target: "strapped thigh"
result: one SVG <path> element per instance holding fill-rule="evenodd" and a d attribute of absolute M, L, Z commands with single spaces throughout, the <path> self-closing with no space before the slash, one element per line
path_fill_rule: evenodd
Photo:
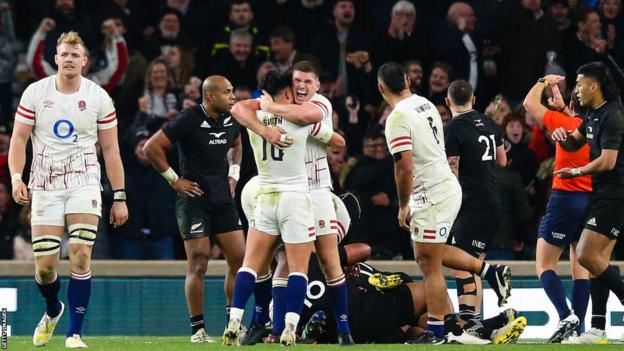
<path fill-rule="evenodd" d="M 43 235 L 32 239 L 32 246 L 35 257 L 51 255 L 59 253 L 60 251 L 61 238 L 55 235 Z"/>
<path fill-rule="evenodd" d="M 80 223 L 69 225 L 68 229 L 70 237 L 69 244 L 81 244 L 86 245 L 93 246 L 96 238 L 97 229 L 97 225 L 88 224 Z"/>

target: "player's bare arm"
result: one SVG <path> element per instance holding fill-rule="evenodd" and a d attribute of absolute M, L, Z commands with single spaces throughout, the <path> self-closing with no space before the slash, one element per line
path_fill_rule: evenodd
<path fill-rule="evenodd" d="M 124 189 L 124 172 L 119 150 L 117 135 L 117 127 L 114 127 L 98 131 L 98 139 L 101 146 L 106 168 L 106 172 L 111 184 L 113 191 Z M 121 196 L 114 193 L 114 199 L 110 214 L 110 222 L 114 227 L 118 227 L 124 224 L 128 218 L 128 210 L 125 200 L 125 192 L 123 192 L 123 198 L 117 196 Z"/>
<path fill-rule="evenodd" d="M 331 137 L 329 141 L 328 145 L 335 148 L 341 149 L 346 147 L 346 142 L 344 138 L 339 134 L 335 132 L 334 132 Z"/>
<path fill-rule="evenodd" d="M 562 112 L 566 109 L 565 103 L 558 88 L 557 84 L 561 81 L 565 79 L 565 77 L 556 75 L 548 75 L 540 79 L 530 90 L 522 104 L 529 113 L 541 122 L 545 113 L 548 109 L 540 102 L 544 91 L 549 85 L 554 95 L 548 99 L 550 106 L 559 111 Z"/>
<path fill-rule="evenodd" d="M 496 149 L 496 162 L 498 166 L 502 167 L 506 167 L 507 165 L 507 157 L 504 144 L 503 145 L 497 146 Z"/>
<path fill-rule="evenodd" d="M 456 177 L 459 177 L 459 162 L 460 156 L 450 156 L 446 158 L 448 159 L 447 160 L 451 169 L 451 170 Z"/>
<path fill-rule="evenodd" d="M 264 91 L 260 99 L 260 105 L 262 110 L 279 116 L 293 123 L 301 125 L 305 125 L 321 121 L 323 117 L 323 113 L 320 108 L 309 102 L 306 102 L 300 105 L 296 104 L 282 104 L 274 102 L 270 95 L 265 92 Z"/>
<path fill-rule="evenodd" d="M 256 111 L 260 110 L 260 103 L 258 100 L 250 99 L 249 100 L 241 101 L 234 105 L 231 110 L 231 115 L 244 127 L 261 136 L 271 144 L 281 149 L 285 148 L 291 145 L 293 141 L 291 137 L 285 134 L 285 132 L 281 127 L 272 128 L 264 125 L 256 116 Z"/>
<path fill-rule="evenodd" d="M 229 167 L 229 172 L 228 177 L 230 185 L 230 190 L 233 198 L 234 197 L 237 183 L 240 177 L 240 166 L 242 159 L 242 144 L 240 134 L 234 141 L 227 155 Z"/>
<path fill-rule="evenodd" d="M 30 137 L 33 127 L 34 126 L 16 121 L 14 127 L 10 143 L 8 159 L 12 185 L 12 194 L 16 203 L 23 205 L 28 203 L 29 199 L 27 186 L 22 179 L 22 174 L 26 159 L 26 146 Z"/>
<path fill-rule="evenodd" d="M 584 166 L 576 168 L 570 168 L 568 167 L 555 171 L 554 174 L 565 179 L 585 175 L 589 175 L 606 172 L 614 169 L 617 161 L 618 150 L 610 149 L 603 149 L 600 156 Z"/>
<path fill-rule="evenodd" d="M 552 132 L 551 137 L 554 141 L 558 142 L 562 146 L 564 150 L 571 152 L 575 151 L 581 148 L 586 142 L 585 136 L 581 134 L 578 130 L 570 131 L 562 127 L 559 127 Z"/>
<path fill-rule="evenodd" d="M 394 162 L 395 162 L 394 169 L 395 178 L 397 186 L 397 192 L 399 199 L 399 211 L 398 218 L 401 228 L 408 231 L 410 230 L 410 213 L 409 202 L 412 189 L 413 175 L 412 150 L 404 151 L 393 154 Z"/>
<path fill-rule="evenodd" d="M 170 166 L 167 160 L 166 155 L 173 145 L 170 140 L 160 129 L 156 134 L 151 137 L 146 143 L 142 149 L 156 170 L 168 181 L 170 185 L 176 192 L 185 194 L 190 197 L 201 196 L 203 192 L 197 183 L 193 181 L 179 177 Z"/>

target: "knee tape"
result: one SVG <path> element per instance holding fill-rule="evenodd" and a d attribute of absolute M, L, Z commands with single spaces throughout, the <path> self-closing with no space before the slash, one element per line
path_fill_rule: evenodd
<path fill-rule="evenodd" d="M 53 235 L 43 235 L 32 239 L 32 246 L 35 258 L 36 257 L 56 254 L 60 252 L 61 238 L 57 236 Z"/>
<path fill-rule="evenodd" d="M 70 239 L 69 240 L 69 244 L 80 244 L 92 246 L 95 242 L 97 231 L 97 225 L 78 223 L 77 224 L 73 224 L 68 227 Z"/>
<path fill-rule="evenodd" d="M 472 295 L 476 296 L 477 294 L 476 284 L 475 280 L 474 275 L 472 275 L 468 278 L 456 278 L 457 291 L 457 295 L 459 296 L 468 295 Z"/>

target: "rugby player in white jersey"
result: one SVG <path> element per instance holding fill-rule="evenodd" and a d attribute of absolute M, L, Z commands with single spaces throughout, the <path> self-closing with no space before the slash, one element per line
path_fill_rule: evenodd
<path fill-rule="evenodd" d="M 327 159 L 327 145 L 313 138 L 308 138 L 308 146 L 305 157 L 307 176 L 312 200 L 317 238 L 315 244 L 316 252 L 326 279 L 337 326 L 338 343 L 348 345 L 353 344 L 348 319 L 347 289 L 345 276 L 340 264 L 338 249 L 338 232 L 336 214 L 332 202 L 332 190 L 331 177 Z M 287 104 L 274 102 L 269 95 L 265 94 L 261 97 L 261 110 L 278 115 L 291 122 L 303 125 L 320 122 L 315 132 L 323 125 L 333 129 L 332 118 L 332 106 L 328 99 L 317 93 L 320 87 L 318 67 L 308 61 L 300 61 L 293 66 L 293 89 L 295 96 L 295 103 Z"/>
<path fill-rule="evenodd" d="M 442 122 L 439 114 L 433 104 L 425 98 L 411 93 L 409 89 L 409 81 L 403 66 L 397 63 L 389 62 L 380 67 L 378 73 L 378 88 L 383 97 L 393 109 L 386 122 L 386 132 L 388 147 L 395 161 L 395 176 L 399 201 L 399 225 L 411 234 L 416 259 L 423 274 L 427 304 L 428 316 L 427 325 L 428 331 L 422 341 L 428 343 L 456 342 L 461 343 L 489 343 L 489 340 L 484 340 L 463 331 L 459 326 L 456 315 L 448 307 L 448 295 L 442 267 L 445 262 L 446 241 L 461 205 L 462 195 L 461 188 L 446 159 Z M 486 268 L 491 274 L 496 270 Z"/>
<path fill-rule="evenodd" d="M 283 150 L 269 143 L 258 134 L 250 133 L 249 136 L 259 174 L 260 190 L 257 199 L 257 205 L 252 218 L 247 238 L 246 254 L 241 268 L 236 277 L 233 301 L 228 326 L 224 332 L 223 340 L 225 345 L 238 345 L 241 322 L 245 306 L 252 293 L 259 272 L 267 267 L 267 262 L 272 259 L 274 246 L 280 238 L 284 242 L 290 273 L 288 277 L 285 327 L 280 337 L 281 345 L 290 346 L 295 344 L 295 332 L 307 289 L 307 275 L 309 256 L 314 248 L 315 230 L 304 160 L 307 137 L 313 134 L 326 142 L 334 132 L 330 129 L 321 129 L 315 124 L 301 126 L 290 122 L 277 115 L 260 111 L 260 100 L 246 100 L 236 104 L 232 109 L 232 114 L 244 127 L 250 127 L 250 119 L 270 127 L 278 127 L 290 136 L 292 143 L 288 149 Z M 290 103 L 294 100 L 291 88 L 292 72 L 270 72 L 262 84 L 262 88 L 280 102 Z M 281 141 L 286 141 L 286 137 L 282 136 Z"/>
<path fill-rule="evenodd" d="M 116 227 L 124 224 L 129 216 L 125 202 L 124 175 L 118 147 L 116 113 L 111 99 L 104 89 L 88 79 L 81 76 L 81 71 L 87 64 L 84 42 L 76 32 L 62 33 L 58 40 L 55 61 L 58 67 L 58 73 L 31 84 L 23 93 L 16 114 L 9 152 L 9 166 L 12 177 L 13 197 L 18 204 L 25 205 L 32 201 L 32 241 L 35 259 L 35 278 L 39 289 L 46 302 L 46 311 L 34 332 L 33 341 L 34 346 L 44 346 L 51 340 L 53 332 L 65 309 L 65 305 L 59 299 L 60 281 L 56 270 L 59 260 L 60 246 L 66 223 L 70 237 L 69 242 L 69 254 L 71 271 L 68 292 L 70 324 L 66 340 L 66 348 L 83 348 L 88 346 L 81 340 L 81 330 L 91 291 L 91 254 L 101 213 L 100 174 L 96 145 L 99 141 L 106 165 L 106 171 L 114 192 L 114 200 L 110 214 L 110 224 Z M 28 187 L 23 183 L 22 176 L 26 158 L 26 144 L 32 136 L 33 156 Z"/>

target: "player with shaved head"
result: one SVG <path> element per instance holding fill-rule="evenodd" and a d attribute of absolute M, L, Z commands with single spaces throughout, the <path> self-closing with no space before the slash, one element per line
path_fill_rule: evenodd
<path fill-rule="evenodd" d="M 184 242 L 188 265 L 185 287 L 186 297 L 192 331 L 191 342 L 213 342 L 206 333 L 203 319 L 204 279 L 211 250 L 211 236 L 223 251 L 229 268 L 226 277 L 224 287 L 227 303 L 226 309 L 229 317 L 229 307 L 232 301 L 234 278 L 242 263 L 245 250 L 245 243 L 240 221 L 233 198 L 239 176 L 242 148 L 239 123 L 230 115 L 230 109 L 236 103 L 232 85 L 224 76 L 209 76 L 202 84 L 202 103 L 185 110 L 148 140 L 144 148 L 145 153 L 154 166 L 178 193 L 176 212 L 180 233 Z M 180 157 L 180 177 L 169 165 L 166 155 L 174 142 L 178 142 Z"/>

